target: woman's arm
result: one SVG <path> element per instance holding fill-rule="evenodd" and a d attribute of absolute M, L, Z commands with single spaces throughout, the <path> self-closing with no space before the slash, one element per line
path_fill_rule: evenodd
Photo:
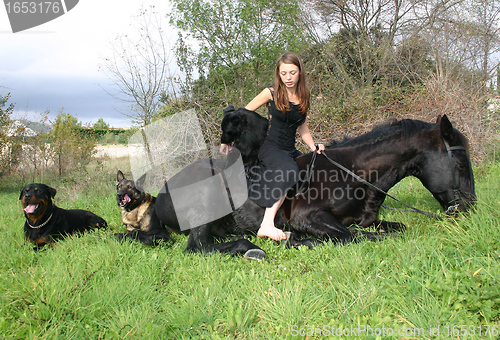
<path fill-rule="evenodd" d="M 307 124 L 307 118 L 306 121 L 301 125 L 297 129 L 301 137 L 304 142 L 311 150 L 312 151 L 316 151 L 321 154 L 321 151 L 325 150 L 325 146 L 322 144 L 318 144 L 318 148 L 317 150 L 313 139 L 310 133 L 310 131 Z"/>
<path fill-rule="evenodd" d="M 273 99 L 270 91 L 269 88 L 266 88 L 260 93 L 245 106 L 246 109 L 251 111 L 255 111 L 260 107 L 268 103 Z"/>

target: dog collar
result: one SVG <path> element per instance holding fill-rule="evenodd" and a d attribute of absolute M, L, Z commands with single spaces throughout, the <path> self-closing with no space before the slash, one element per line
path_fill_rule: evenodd
<path fill-rule="evenodd" d="M 33 226 L 28 222 L 28 218 L 26 221 L 26 222 L 30 228 L 34 229 L 38 229 L 41 228 L 47 224 L 50 220 L 52 216 L 52 212 L 51 214 L 47 220 L 45 222 L 38 226 Z"/>

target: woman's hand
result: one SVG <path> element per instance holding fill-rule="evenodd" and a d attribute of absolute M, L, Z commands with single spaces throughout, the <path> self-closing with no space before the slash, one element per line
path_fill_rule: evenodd
<path fill-rule="evenodd" d="M 229 155 L 227 154 L 231 151 L 232 147 L 229 145 L 222 143 L 221 143 L 219 151 L 221 151 L 219 152 L 225 155 Z"/>
<path fill-rule="evenodd" d="M 322 144 L 315 143 L 315 148 L 311 151 L 315 151 L 319 154 L 321 154 L 321 152 L 325 150 L 325 146 Z"/>

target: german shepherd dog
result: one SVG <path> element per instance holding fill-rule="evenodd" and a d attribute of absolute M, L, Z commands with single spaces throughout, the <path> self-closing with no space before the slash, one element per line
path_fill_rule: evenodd
<path fill-rule="evenodd" d="M 86 210 L 76 209 L 67 210 L 57 207 L 52 201 L 56 194 L 56 189 L 41 183 L 33 183 L 25 186 L 20 194 L 19 200 L 21 201 L 26 219 L 24 227 L 25 236 L 28 241 L 36 245 L 35 250 L 67 235 L 96 228 L 102 228 L 107 227 L 106 221 L 92 212 Z"/>
<path fill-rule="evenodd" d="M 156 197 L 144 192 L 143 187 L 146 177 L 146 173 L 136 181 L 128 180 L 120 170 L 117 171 L 117 193 L 116 197 L 117 203 L 121 210 L 122 220 L 128 231 L 126 234 L 115 234 L 115 237 L 119 240 L 126 238 L 136 239 L 147 245 L 151 245 L 158 244 L 159 240 L 175 242 L 171 236 L 165 225 L 157 221 L 157 223 L 151 223 L 153 219 L 157 219 L 156 215 L 154 211 L 156 201 Z"/>

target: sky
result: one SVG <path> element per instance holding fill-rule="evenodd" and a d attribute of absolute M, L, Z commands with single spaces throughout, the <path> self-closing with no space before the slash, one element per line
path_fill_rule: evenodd
<path fill-rule="evenodd" d="M 130 24 L 141 9 L 154 5 L 157 12 L 165 15 L 169 9 L 168 1 L 154 0 L 80 0 L 76 6 L 65 14 L 49 22 L 24 31 L 13 33 L 8 19 L 6 7 L 0 4 L 0 95 L 11 94 L 10 102 L 15 103 L 15 118 L 25 118 L 35 121 L 40 121 L 40 113 L 50 109 L 50 119 L 55 118 L 61 109 L 74 116 L 85 125 L 95 123 L 100 117 L 112 127 L 120 128 L 131 127 L 131 121 L 118 110 L 120 103 L 106 92 L 113 92 L 111 82 L 99 68 L 104 58 L 112 54 L 110 45 L 119 34 L 125 34 L 134 32 Z M 169 34 L 176 34 L 173 30 Z"/>

